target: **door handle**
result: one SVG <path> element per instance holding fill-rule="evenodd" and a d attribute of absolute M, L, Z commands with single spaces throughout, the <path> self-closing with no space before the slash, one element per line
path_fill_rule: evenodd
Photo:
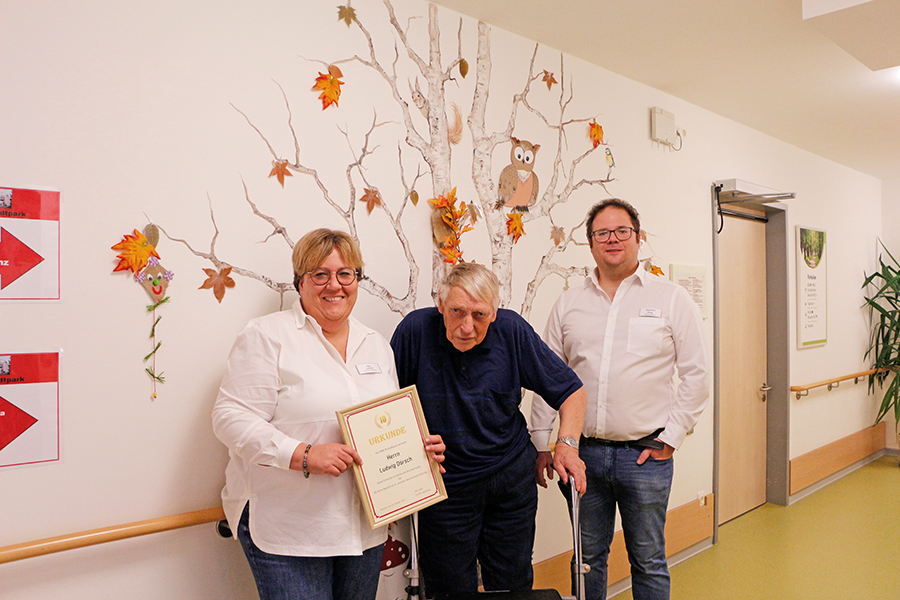
<path fill-rule="evenodd" d="M 763 383 L 760 389 L 761 395 L 761 401 L 766 403 L 767 399 L 767 392 L 771 390 L 772 388 L 773 387 L 765 383 Z"/>

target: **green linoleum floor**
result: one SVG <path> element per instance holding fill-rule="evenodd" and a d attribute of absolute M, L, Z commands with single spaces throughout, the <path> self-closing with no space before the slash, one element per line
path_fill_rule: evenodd
<path fill-rule="evenodd" d="M 671 568 L 672 582 L 672 600 L 849 599 L 900 600 L 900 470 L 897 457 L 885 456 L 853 472 L 787 507 L 767 504 L 719 527 L 719 544 Z M 616 596 L 616 600 L 630 600 L 632 596 L 630 590 Z"/>

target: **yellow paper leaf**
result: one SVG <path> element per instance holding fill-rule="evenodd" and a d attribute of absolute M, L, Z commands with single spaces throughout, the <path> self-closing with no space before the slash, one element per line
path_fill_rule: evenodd
<path fill-rule="evenodd" d="M 592 141 L 594 147 L 596 148 L 598 145 L 603 143 L 603 130 L 602 126 L 595 122 L 590 122 L 589 136 Z"/>
<path fill-rule="evenodd" d="M 522 213 L 507 213 L 508 218 L 507 223 L 507 234 L 513 236 L 513 243 L 516 244 L 520 237 L 525 234 L 524 227 L 522 220 Z"/>
<path fill-rule="evenodd" d="M 319 98 L 322 102 L 324 110 L 333 104 L 337 107 L 341 92 L 340 86 L 344 83 L 330 72 L 326 74 L 319 72 L 319 76 L 316 78 L 316 82 L 312 89 L 321 91 Z"/>
<path fill-rule="evenodd" d="M 116 257 L 120 259 L 118 265 L 114 268 L 114 272 L 122 270 L 131 270 L 135 275 L 141 271 L 147 264 L 150 257 L 160 258 L 153 245 L 149 243 L 147 239 L 142 233 L 135 229 L 132 235 L 125 234 L 122 241 L 111 247 L 114 250 L 118 250 L 123 251 Z"/>

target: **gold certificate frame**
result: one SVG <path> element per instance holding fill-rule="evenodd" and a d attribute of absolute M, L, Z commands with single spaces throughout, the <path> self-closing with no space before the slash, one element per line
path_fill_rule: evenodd
<path fill-rule="evenodd" d="M 363 466 L 354 465 L 354 475 L 370 526 L 374 529 L 448 498 L 438 464 L 431 460 L 425 451 L 425 439 L 429 433 L 415 385 L 360 405 L 336 412 L 345 443 L 355 449 L 362 456 Z"/>

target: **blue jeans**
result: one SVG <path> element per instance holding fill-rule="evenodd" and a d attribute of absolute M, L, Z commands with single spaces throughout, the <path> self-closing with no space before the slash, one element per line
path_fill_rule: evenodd
<path fill-rule="evenodd" d="M 580 513 L 583 559 L 590 567 L 590 572 L 585 575 L 586 600 L 605 600 L 607 589 L 607 561 L 614 532 L 616 508 L 618 504 L 629 561 L 631 565 L 632 591 L 634 600 L 668 600 L 670 591 L 670 579 L 666 561 L 664 531 L 669 494 L 673 475 L 673 460 L 658 461 L 650 458 L 641 466 L 636 463 L 642 449 L 631 447 L 618 447 L 581 443 L 580 456 L 586 465 L 587 479 L 587 492 L 580 500 Z"/>
<path fill-rule="evenodd" d="M 245 506 L 238 528 L 238 537 L 247 558 L 256 582 L 260 600 L 374 600 L 377 590 L 384 544 L 365 550 L 361 556 L 305 557 L 277 555 L 264 552 L 253 543 L 249 529 L 249 503 Z"/>
<path fill-rule="evenodd" d="M 534 471 L 537 453 L 533 445 L 528 443 L 526 449 L 510 463 L 496 473 L 474 481 L 448 487 L 448 499 L 424 509 L 419 514 L 419 542 L 420 560 L 427 597 L 439 598 L 450 593 L 476 592 L 478 588 L 476 560 L 481 564 L 482 581 L 486 590 L 530 590 L 533 583 L 532 559 L 537 505 L 537 490 Z"/>

